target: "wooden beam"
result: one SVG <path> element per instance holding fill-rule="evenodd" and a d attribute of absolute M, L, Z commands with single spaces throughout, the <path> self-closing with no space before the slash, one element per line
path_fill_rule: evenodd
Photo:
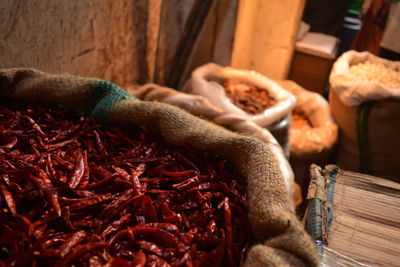
<path fill-rule="evenodd" d="M 291 60 L 293 54 L 297 32 L 304 8 L 305 0 L 240 0 L 235 35 L 231 65 L 236 68 L 249 69 L 257 71 L 273 79 L 286 79 L 289 72 Z"/>

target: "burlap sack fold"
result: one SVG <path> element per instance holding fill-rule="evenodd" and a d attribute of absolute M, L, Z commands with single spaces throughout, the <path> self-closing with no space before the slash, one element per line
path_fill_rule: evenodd
<path fill-rule="evenodd" d="M 155 101 L 170 104 L 181 108 L 196 116 L 206 119 L 233 131 L 254 137 L 264 142 L 271 144 L 271 150 L 277 160 L 281 172 L 290 196 L 292 197 L 294 192 L 294 175 L 292 169 L 283 152 L 279 144 L 269 131 L 257 125 L 257 124 L 245 117 L 233 114 L 229 114 L 211 103 L 209 100 L 202 96 L 188 94 L 176 91 L 176 90 L 154 84 L 148 84 L 141 86 L 130 86 L 126 89 L 129 93 L 142 100 L 151 101 Z"/>
<path fill-rule="evenodd" d="M 294 213 L 277 163 L 270 150 L 270 145 L 259 141 L 253 138 L 236 134 L 191 115 L 173 106 L 160 103 L 140 101 L 116 86 L 106 81 L 68 76 L 51 75 L 33 70 L 23 69 L 1 69 L 0 74 L 0 95 L 2 99 L 7 99 L 38 101 L 45 104 L 58 105 L 79 110 L 108 122 L 132 122 L 159 134 L 168 142 L 175 145 L 186 144 L 203 151 L 210 151 L 230 160 L 234 163 L 248 183 L 247 189 L 249 198 L 249 217 L 254 235 L 258 244 L 251 248 L 244 266 L 314 266 L 318 265 L 315 247 L 312 240 L 306 233 Z"/>
<path fill-rule="evenodd" d="M 343 169 L 365 173 L 400 181 L 400 170 L 399 166 L 400 158 L 398 151 L 400 150 L 400 141 L 398 134 L 400 127 L 400 88 L 389 88 L 379 83 L 365 81 L 350 74 L 349 69 L 351 65 L 364 62 L 380 63 L 393 70 L 400 71 L 400 62 L 386 60 L 375 56 L 367 52 L 361 52 L 349 51 L 341 56 L 334 65 L 330 77 L 331 90 L 330 91 L 329 102 L 333 116 L 340 129 L 339 146 L 337 158 L 337 164 Z"/>

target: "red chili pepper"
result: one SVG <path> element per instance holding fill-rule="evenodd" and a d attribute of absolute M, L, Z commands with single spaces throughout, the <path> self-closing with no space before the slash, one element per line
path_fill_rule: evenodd
<path fill-rule="evenodd" d="M 132 216 L 132 214 L 128 214 L 121 217 L 121 218 L 115 221 L 106 227 L 106 228 L 102 233 L 101 235 L 103 239 L 104 238 L 108 235 L 124 227 L 131 222 Z"/>
<path fill-rule="evenodd" d="M 75 220 L 72 222 L 71 222 L 74 228 L 79 229 L 91 229 L 95 227 L 98 223 L 96 220 L 83 219 L 81 220 Z"/>
<path fill-rule="evenodd" d="M 140 250 L 135 253 L 134 261 L 133 259 L 132 264 L 132 266 L 135 267 L 144 267 L 146 263 L 146 255 L 141 251 L 143 250 Z"/>
<path fill-rule="evenodd" d="M 71 234 L 58 234 L 54 235 L 51 233 L 49 233 L 45 236 L 47 237 L 42 239 L 43 242 L 40 244 L 40 246 L 42 250 L 46 250 L 53 247 L 58 246 L 63 243 L 66 242 L 67 239 L 73 235 Z M 45 241 L 43 241 L 47 238 L 51 238 Z"/>
<path fill-rule="evenodd" d="M 104 266 L 101 261 L 99 257 L 97 256 L 92 256 L 91 258 L 90 256 L 89 262 L 89 266 L 92 267 L 102 267 Z"/>
<path fill-rule="evenodd" d="M 196 186 L 200 184 L 208 181 L 212 179 L 212 177 L 208 176 L 195 176 L 180 183 L 174 184 L 173 187 L 179 190 L 186 190 L 192 187 Z"/>
<path fill-rule="evenodd" d="M 126 180 L 129 181 L 130 181 L 130 176 L 126 170 L 125 172 L 125 170 L 118 167 L 114 167 L 114 169 L 115 171 L 120 173 L 120 177 L 121 177 Z"/>
<path fill-rule="evenodd" d="M 17 216 L 17 210 L 12 194 L 8 191 L 7 187 L 3 184 L 0 184 L 1 190 L 8 207 L 11 212 L 14 216 Z"/>
<path fill-rule="evenodd" d="M 79 232 L 75 232 L 66 242 L 61 245 L 58 251 L 58 252 L 62 258 L 63 257 L 69 253 L 71 249 L 82 241 L 83 241 L 86 236 L 87 235 L 85 231 L 77 231 Z"/>
<path fill-rule="evenodd" d="M 113 197 L 112 194 L 108 193 L 103 195 L 98 195 L 94 197 L 90 198 L 83 199 L 80 201 L 76 203 L 69 205 L 70 212 L 71 211 L 76 211 L 89 208 L 100 203 L 110 200 Z"/>
<path fill-rule="evenodd" d="M 58 216 L 61 216 L 61 210 L 60 205 L 58 201 L 58 194 L 45 172 L 38 168 L 35 169 L 39 171 L 39 174 L 40 178 L 35 176 L 31 174 L 29 174 L 29 178 L 31 178 L 35 183 L 46 195 L 48 199 L 50 204 L 54 209 Z"/>
<path fill-rule="evenodd" d="M 250 238 L 245 187 L 238 179 L 239 175 L 224 161 L 210 154 L 197 152 L 188 147 L 173 147 L 156 140 L 149 134 L 131 125 L 127 132 L 111 126 L 102 126 L 85 117 L 75 118 L 62 110 L 32 105 L 18 113 L 0 106 L 0 182 L 2 193 L 0 200 L 0 242 L 9 249 L 9 255 L 3 261 L 8 265 L 33 266 L 37 265 L 122 266 L 203 266 L 207 264 L 237 266 L 242 263 L 250 243 Z M 14 211 L 16 216 L 9 216 L 5 210 Z"/>
<path fill-rule="evenodd" d="M 31 147 L 30 147 L 33 152 L 34 152 L 37 157 L 40 157 L 41 156 L 41 152 L 39 150 L 37 142 L 33 139 L 30 139 L 29 142 L 31 145 Z"/>
<path fill-rule="evenodd" d="M 225 226 L 226 240 L 225 238 L 226 246 L 226 251 L 228 259 L 227 258 L 228 263 L 230 266 L 234 265 L 233 250 L 233 240 L 232 231 L 231 216 L 231 212 L 229 204 L 229 199 L 225 197 L 223 204 L 224 212 Z"/>
<path fill-rule="evenodd" d="M 200 172 L 197 166 L 190 161 L 190 160 L 180 153 L 175 152 L 174 154 L 175 158 L 185 165 L 188 168 L 197 172 Z"/>
<path fill-rule="evenodd" d="M 22 115 L 19 117 L 24 118 L 29 121 L 33 129 L 34 128 L 45 140 L 47 139 L 47 135 L 43 132 L 41 128 L 32 118 L 27 115 Z"/>
<path fill-rule="evenodd" d="M 66 206 L 63 208 L 62 217 L 64 221 L 66 226 L 67 226 L 68 230 L 73 232 L 77 230 L 73 224 L 72 224 L 70 216 L 70 211 L 68 206 Z"/>
<path fill-rule="evenodd" d="M 74 152 L 75 161 L 75 165 L 73 174 L 70 179 L 68 184 L 70 188 L 74 188 L 78 186 L 78 185 L 81 181 L 84 173 L 84 161 L 82 153 L 79 150 Z"/>
<path fill-rule="evenodd" d="M 178 235 L 179 229 L 177 226 L 171 223 L 147 223 L 140 226 L 154 228 L 159 228 L 166 231 L 171 233 L 175 235 Z"/>
<path fill-rule="evenodd" d="M 69 266 L 74 262 L 81 256 L 84 254 L 97 250 L 99 250 L 107 248 L 107 243 L 99 242 L 94 242 L 90 243 L 87 243 L 83 245 L 80 245 L 74 248 L 67 256 L 64 260 L 60 262 L 60 266 Z"/>
<path fill-rule="evenodd" d="M 47 174 L 53 179 L 51 180 L 56 180 L 56 178 L 57 176 L 53 166 L 53 164 L 51 159 L 51 155 L 49 154 L 47 154 L 46 159 L 46 167 L 45 165 L 47 172 Z"/>
<path fill-rule="evenodd" d="M 176 179 L 174 178 L 158 177 L 154 177 L 156 178 L 139 178 L 139 181 L 142 183 L 144 183 L 158 186 L 159 184 L 164 183 L 171 183 L 172 181 L 176 181 Z"/>
<path fill-rule="evenodd" d="M 197 227 L 193 227 L 195 228 L 191 229 L 187 232 L 186 232 L 182 238 L 182 241 L 184 245 L 189 246 L 192 242 L 193 239 L 195 235 L 198 231 L 198 228 Z"/>
<path fill-rule="evenodd" d="M 173 172 L 164 170 L 161 170 L 160 173 L 161 175 L 165 175 L 171 177 L 188 177 L 198 175 L 198 172 L 193 170 L 189 170 L 177 172 Z"/>
<path fill-rule="evenodd" d="M 146 169 L 146 165 L 144 163 L 140 163 L 136 169 L 131 168 L 129 169 L 131 176 L 132 186 L 134 189 L 136 194 L 140 194 L 143 190 L 143 188 L 140 182 L 139 177 L 143 174 Z"/>
<path fill-rule="evenodd" d="M 158 246 L 155 244 L 151 242 L 147 241 L 135 241 L 136 244 L 140 246 L 143 250 L 156 254 L 161 257 L 165 256 L 164 255 L 164 251 L 165 251 L 162 247 Z"/>
<path fill-rule="evenodd" d="M 75 125 L 68 129 L 66 129 L 55 136 L 47 141 L 48 145 L 50 143 L 54 143 L 60 141 L 68 136 L 72 133 L 76 131 L 79 127 L 79 125 Z"/>
<path fill-rule="evenodd" d="M 14 191 L 18 192 L 22 190 L 20 186 L 16 183 L 10 180 L 10 178 L 8 174 L 2 174 L 4 175 L 0 175 L 0 180 L 2 179 L 6 183 L 8 187 Z"/>
<path fill-rule="evenodd" d="M 131 263 L 121 258 L 117 257 L 110 257 L 110 258 L 107 265 L 109 265 L 111 267 L 130 267 L 132 266 Z M 132 252 L 128 250 L 129 253 L 133 255 L 133 252 Z"/>
<path fill-rule="evenodd" d="M 142 194 L 142 195 L 131 196 L 131 197 L 124 202 L 119 205 L 120 206 L 114 207 L 112 211 L 106 215 L 106 217 L 102 222 L 102 224 L 107 224 L 112 218 L 118 214 L 119 214 L 129 205 L 136 200 L 137 201 L 146 196 Z"/>
<path fill-rule="evenodd" d="M 118 177 L 121 176 L 121 173 L 117 171 L 109 176 L 97 182 L 88 184 L 84 187 L 82 188 L 87 189 L 92 189 L 94 188 L 103 186 L 110 183 Z"/>
<path fill-rule="evenodd" d="M 155 255 L 150 254 L 149 256 L 148 254 L 146 261 L 149 267 L 150 266 L 154 266 L 167 267 L 171 267 L 171 265 L 167 263 L 164 259 Z"/>
<path fill-rule="evenodd" d="M 138 225 L 140 226 L 134 226 L 125 230 L 121 231 L 110 239 L 109 244 L 111 246 L 117 242 L 120 239 L 124 237 L 129 237 L 133 241 L 136 234 L 141 235 L 145 235 L 150 237 L 156 240 L 161 243 L 168 248 L 177 248 L 182 249 L 182 246 L 178 238 L 172 234 L 164 230 L 158 228 L 152 227 L 146 227 Z"/>
<path fill-rule="evenodd" d="M 156 167 L 150 170 L 148 170 L 147 175 L 150 176 L 157 176 L 161 171 L 165 170 L 165 168 L 169 166 L 173 166 L 175 165 L 171 162 L 165 162 Z"/>
<path fill-rule="evenodd" d="M 121 193 L 120 194 L 120 195 L 115 197 L 113 201 L 112 201 L 103 209 L 99 215 L 100 218 L 103 218 L 109 216 L 115 209 L 115 208 L 120 206 L 125 202 L 126 202 L 133 197 L 134 197 L 133 189 L 129 189 Z"/>
<path fill-rule="evenodd" d="M 9 136 L 3 135 L 2 138 L 7 140 L 6 141 L 5 143 L 0 143 L 0 149 L 10 149 L 14 147 L 17 143 L 18 142 L 18 138 L 15 136 Z"/>
<path fill-rule="evenodd" d="M 62 165 L 68 169 L 70 169 L 70 170 L 74 168 L 74 165 L 71 163 L 67 161 L 59 156 L 55 154 L 51 154 L 51 157 L 57 161 L 58 163 Z"/>
<path fill-rule="evenodd" d="M 212 182 L 208 182 L 198 185 L 200 186 L 190 188 L 188 191 L 207 190 L 218 190 L 223 191 L 223 192 L 231 197 L 238 199 L 240 203 L 244 205 L 245 206 L 247 206 L 247 202 L 245 197 L 238 192 L 238 191 L 234 189 L 229 187 L 226 183 L 220 182 L 216 183 Z"/>
<path fill-rule="evenodd" d="M 24 222 L 28 227 L 28 236 L 31 236 L 32 235 L 34 230 L 34 226 L 31 222 L 27 217 L 21 216 L 21 217 Z"/>
<path fill-rule="evenodd" d="M 136 209 L 136 213 L 137 215 L 141 215 L 145 217 L 146 221 L 151 222 L 157 221 L 157 213 L 152 201 L 152 200 L 148 195 L 144 195 L 140 198 L 140 202 L 138 201 L 137 200 L 134 204 L 134 208 Z"/>
<path fill-rule="evenodd" d="M 69 198 L 61 196 L 60 198 L 59 196 L 59 201 L 61 201 L 63 203 L 76 203 L 83 200 L 84 199 L 86 198 Z"/>
<path fill-rule="evenodd" d="M 89 183 L 90 171 L 88 163 L 88 154 L 86 150 L 84 150 L 82 156 L 83 154 L 83 162 L 84 170 L 81 182 L 80 182 L 78 187 L 81 188 L 83 188 Z"/>
<path fill-rule="evenodd" d="M 172 260 L 171 261 L 171 266 L 182 266 L 193 267 L 193 265 L 191 257 L 189 252 L 185 253 L 182 258 L 176 258 Z"/>
<path fill-rule="evenodd" d="M 92 197 L 96 196 L 96 193 L 92 192 L 93 191 L 83 190 L 74 190 L 73 192 L 76 196 L 85 197 Z"/>
<path fill-rule="evenodd" d="M 190 210 L 191 210 L 198 207 L 198 204 L 195 202 L 194 202 L 188 201 L 190 202 L 181 203 L 183 204 L 176 205 L 172 208 L 175 208 L 173 209 L 179 212 Z"/>
<path fill-rule="evenodd" d="M 98 148 L 98 150 L 101 154 L 102 155 L 106 155 L 107 153 L 104 147 L 104 145 L 100 138 L 100 136 L 98 132 L 99 131 L 93 130 L 93 133 L 95 137 L 96 144 Z"/>

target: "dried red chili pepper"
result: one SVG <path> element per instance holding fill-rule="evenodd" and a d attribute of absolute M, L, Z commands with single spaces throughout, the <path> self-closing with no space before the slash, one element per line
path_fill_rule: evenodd
<path fill-rule="evenodd" d="M 70 188 L 75 188 L 78 186 L 82 179 L 84 172 L 84 160 L 83 156 L 81 152 L 77 150 L 78 151 L 75 151 L 73 155 L 75 158 L 75 166 L 74 168 L 73 175 L 70 177 L 69 184 L 68 184 Z"/>
<path fill-rule="evenodd" d="M 89 208 L 102 202 L 112 199 L 112 194 L 108 193 L 103 195 L 98 195 L 94 197 L 90 198 L 83 199 L 76 203 L 69 205 L 70 212 L 71 211 L 75 211 Z"/>
<path fill-rule="evenodd" d="M 28 120 L 32 126 L 32 128 L 34 128 L 43 138 L 47 139 L 47 135 L 42 131 L 41 127 L 37 124 L 35 120 L 34 120 L 30 117 L 27 115 L 21 115 L 20 118 L 24 118 Z M 18 112 L 17 113 L 18 115 Z"/>
<path fill-rule="evenodd" d="M 17 105 L 11 104 L 12 110 L 0 106 L 0 247 L 8 251 L 6 257 L 0 258 L 0 265 L 13 266 L 75 265 L 81 266 L 202 266 L 212 263 L 216 266 L 224 265 L 237 266 L 242 263 L 251 239 L 247 217 L 247 205 L 244 185 L 237 179 L 238 175 L 226 161 L 209 154 L 194 151 L 188 147 L 180 148 L 167 145 L 139 129 L 123 129 L 100 125 L 85 117 L 77 118 L 60 109 L 46 108 L 32 105 L 27 108 L 19 109 Z"/>
<path fill-rule="evenodd" d="M 0 139 L 2 142 L 0 144 L 0 148 L 3 149 L 10 149 L 14 147 L 17 143 L 18 142 L 18 138 L 15 136 L 11 136 L 4 134 L 3 134 Z M 1 139 L 5 139 L 5 141 L 3 140 Z"/>
<path fill-rule="evenodd" d="M 82 152 L 83 158 L 83 175 L 78 187 L 81 188 L 83 188 L 89 183 L 90 171 L 88 163 L 88 154 L 86 150 Z"/>
<path fill-rule="evenodd" d="M 101 236 L 104 238 L 108 235 L 114 232 L 119 230 L 129 224 L 132 220 L 132 214 L 128 214 L 121 217 L 121 218 L 115 221 L 106 227 L 106 229 L 102 232 Z"/>
<path fill-rule="evenodd" d="M 56 213 L 60 216 L 61 216 L 61 210 L 60 205 L 58 201 L 58 194 L 54 187 L 53 186 L 46 173 L 38 168 L 35 169 L 39 171 L 39 177 L 37 177 L 31 174 L 29 174 L 29 178 L 33 180 L 38 187 L 44 192 L 49 200 L 50 204 L 51 205 L 52 205 Z"/>
<path fill-rule="evenodd" d="M 60 262 L 60 266 L 68 266 L 72 263 L 79 257 L 86 253 L 96 250 L 103 249 L 107 248 L 107 243 L 101 242 L 93 242 L 91 243 L 87 243 L 83 245 L 77 246 L 64 260 Z"/>
<path fill-rule="evenodd" d="M 233 235 L 232 231 L 231 216 L 231 212 L 229 204 L 229 199 L 225 197 L 223 204 L 224 212 L 225 228 L 226 240 L 225 238 L 226 244 L 226 252 L 228 256 L 228 263 L 230 266 L 234 265 L 233 258 L 233 239 L 232 235 Z"/>
<path fill-rule="evenodd" d="M 9 209 L 15 217 L 16 215 L 17 217 L 17 210 L 14 199 L 13 198 L 12 194 L 8 191 L 7 187 L 3 184 L 0 184 L 1 190 L 6 202 Z"/>
<path fill-rule="evenodd" d="M 84 231 L 77 231 L 79 232 L 75 232 L 65 243 L 61 244 L 63 245 L 59 248 L 58 253 L 59 253 L 61 257 L 63 257 L 68 254 L 71 249 L 82 241 L 86 236 L 86 232 Z"/>

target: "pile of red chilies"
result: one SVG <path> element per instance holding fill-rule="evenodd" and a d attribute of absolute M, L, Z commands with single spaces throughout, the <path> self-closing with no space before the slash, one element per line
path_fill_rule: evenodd
<path fill-rule="evenodd" d="M 23 107 L 14 104 L 0 109 L 0 266 L 228 266 L 236 266 L 242 263 L 251 240 L 248 221 L 245 188 L 234 168 L 229 163 L 210 154 L 197 152 L 189 147 L 172 147 L 139 128 L 102 126 L 87 117 L 74 117 L 63 109 L 43 107 L 31 104 Z"/>

